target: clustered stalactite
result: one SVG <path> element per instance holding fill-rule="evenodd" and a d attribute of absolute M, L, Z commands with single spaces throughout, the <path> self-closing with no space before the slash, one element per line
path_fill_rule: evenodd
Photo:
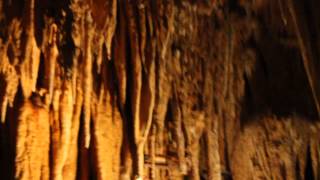
<path fill-rule="evenodd" d="M 299 13 L 303 12 L 294 0 L 227 1 L 203 0 L 196 1 L 142 0 L 48 1 L 28 0 L 22 1 L 12 0 L 0 2 L 0 92 L 1 114 L 0 175 L 6 179 L 154 179 L 183 179 L 187 177 L 195 180 L 206 179 L 298 179 L 319 178 L 320 157 L 319 124 L 318 120 L 319 107 L 317 74 L 320 70 L 315 62 L 317 43 L 309 42 L 310 34 L 319 34 L 317 27 L 312 26 Z M 317 13 L 308 6 L 314 18 Z M 297 80 L 291 83 L 291 76 Z"/>

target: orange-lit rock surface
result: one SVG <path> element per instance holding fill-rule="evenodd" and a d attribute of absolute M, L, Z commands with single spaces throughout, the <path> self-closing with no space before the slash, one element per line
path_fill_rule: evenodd
<path fill-rule="evenodd" d="M 210 180 L 229 179 L 238 180 L 275 179 L 320 179 L 320 82 L 320 65 L 318 61 L 320 54 L 320 3 L 316 0 L 301 1 L 297 0 L 116 0 L 56 0 L 5 0 L 0 3 L 0 179 L 46 180 L 95 179 L 103 180 L 154 179 L 179 179 Z"/>

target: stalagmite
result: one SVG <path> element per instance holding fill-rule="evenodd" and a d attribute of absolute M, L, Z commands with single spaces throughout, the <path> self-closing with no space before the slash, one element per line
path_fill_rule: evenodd
<path fill-rule="evenodd" d="M 151 130 L 150 139 L 151 143 L 150 141 L 150 145 L 149 149 L 150 148 L 151 164 L 151 171 L 150 169 L 151 173 L 150 178 L 154 180 L 155 178 L 156 180 L 156 141 L 155 143 L 156 139 L 156 130 L 154 125 Z"/>
<path fill-rule="evenodd" d="M 131 178 L 132 172 L 133 166 L 132 168 L 133 162 L 133 155 L 131 149 L 130 143 L 129 134 L 126 130 L 123 134 L 122 154 L 122 163 L 120 175 L 120 180 L 130 180 Z M 124 123 L 123 125 L 125 126 L 126 124 Z"/>
<path fill-rule="evenodd" d="M 49 120 L 48 111 L 45 107 L 39 95 L 33 94 L 30 99 L 25 101 L 19 111 L 17 122 L 17 129 L 15 163 L 15 178 L 18 179 L 28 180 L 29 179 L 47 179 L 49 176 L 49 140 L 50 142 L 49 135 Z"/>
<path fill-rule="evenodd" d="M 63 178 L 63 168 L 67 160 L 69 154 L 68 154 L 70 146 L 71 139 L 73 104 L 72 88 L 70 80 L 65 80 L 63 83 L 62 91 L 60 95 L 59 101 L 58 114 L 59 114 L 58 119 L 54 119 L 52 133 L 55 135 L 52 141 L 53 147 L 53 164 L 52 169 L 53 179 L 62 180 Z"/>
<path fill-rule="evenodd" d="M 203 133 L 204 127 L 205 127 L 204 120 L 204 115 L 202 114 L 194 114 L 190 116 L 196 119 L 196 123 L 193 125 L 189 124 L 185 126 L 189 129 L 188 136 L 187 141 L 188 139 L 187 145 L 188 143 L 187 151 L 189 152 L 190 156 L 190 160 L 191 178 L 194 180 L 200 180 L 199 161 L 199 141 Z"/>
<path fill-rule="evenodd" d="M 221 180 L 222 178 L 221 171 L 222 173 L 221 164 L 221 163 L 219 155 L 219 143 L 218 124 L 217 119 L 214 119 L 213 125 L 207 127 L 204 133 L 205 133 L 205 137 L 207 145 L 207 157 L 208 175 L 208 179 L 214 179 Z"/>
<path fill-rule="evenodd" d="M 74 107 L 73 105 L 72 122 L 70 138 L 70 139 L 68 151 L 68 155 L 67 159 L 64 164 L 63 171 L 63 175 L 64 179 L 75 179 L 76 177 L 78 157 L 78 139 L 79 135 L 78 134 L 80 126 L 80 120 L 83 101 L 83 94 L 81 84 L 81 78 L 77 76 L 77 80 L 76 83 L 72 85 L 75 86 L 76 91 L 75 96 L 76 94 L 75 100 Z"/>
<path fill-rule="evenodd" d="M 177 91 L 175 85 L 173 85 L 173 98 L 171 101 L 171 108 L 174 127 L 174 132 L 173 134 L 175 139 L 177 143 L 177 154 L 179 163 L 179 167 L 182 175 L 187 173 L 187 166 L 185 156 L 185 138 L 182 129 L 183 118 L 182 113 L 181 106 L 179 103 L 179 101 Z"/>
<path fill-rule="evenodd" d="M 122 120 L 117 106 L 113 102 L 116 98 L 110 89 L 112 85 L 112 75 L 110 71 L 109 67 L 103 67 L 103 79 L 100 91 L 94 98 L 95 102 L 92 106 L 93 122 L 93 129 L 94 133 L 92 138 L 94 142 L 94 146 L 95 164 L 97 175 L 97 179 L 105 180 L 112 179 L 119 179 L 120 175 L 120 151 L 122 140 L 122 136 L 117 129 L 122 129 Z M 105 144 L 109 144 L 109 146 L 105 146 Z M 108 131 L 108 134 L 104 133 Z"/>
<path fill-rule="evenodd" d="M 214 96 L 213 92 L 214 86 L 212 80 L 211 82 L 212 76 L 212 71 L 208 70 L 213 67 L 210 67 L 204 66 L 206 71 L 205 72 L 204 78 L 203 95 L 205 109 L 205 120 L 204 137 L 206 145 L 206 165 L 208 173 L 207 172 L 208 179 L 212 179 L 221 180 L 223 179 L 222 174 L 221 161 L 219 151 L 219 122 L 214 107 Z"/>

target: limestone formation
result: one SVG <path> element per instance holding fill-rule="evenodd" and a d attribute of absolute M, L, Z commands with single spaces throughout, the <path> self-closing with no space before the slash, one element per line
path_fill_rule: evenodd
<path fill-rule="evenodd" d="M 293 0 L 94 0 L 50 1 L 46 0 L 5 0 L 0 2 L 0 179 L 68 180 L 73 179 L 125 180 L 134 179 L 176 179 L 213 180 L 232 179 L 236 180 L 251 179 L 320 179 L 320 86 L 319 82 L 320 68 L 318 60 L 320 55 L 320 3 L 316 0 L 301 1 Z"/>

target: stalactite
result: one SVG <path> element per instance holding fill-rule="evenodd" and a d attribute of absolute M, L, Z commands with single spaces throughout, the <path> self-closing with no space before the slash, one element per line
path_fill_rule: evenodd
<path fill-rule="evenodd" d="M 98 39 L 98 43 L 97 43 L 98 45 L 97 56 L 96 60 L 97 70 L 98 73 L 101 73 L 101 64 L 103 60 L 103 54 L 104 42 L 102 37 L 101 37 L 99 38 Z"/>
<path fill-rule="evenodd" d="M 11 23 L 9 24 L 7 36 L 8 36 L 8 41 L 3 43 L 3 39 L 0 38 L 0 72 L 1 86 L 2 92 L 0 93 L 1 115 L 0 117 L 1 123 L 5 123 L 8 105 L 13 108 L 14 99 L 18 88 L 19 80 L 18 74 L 15 67 L 18 62 L 18 58 L 20 55 L 20 49 L 21 47 L 20 40 L 22 32 L 21 27 L 21 23 L 18 19 L 13 19 Z M 11 50 L 12 53 L 10 57 L 8 55 Z"/>
<path fill-rule="evenodd" d="M 119 96 L 118 96 L 120 103 L 119 109 L 123 113 L 122 117 L 124 122 L 125 129 L 123 133 L 122 156 L 122 166 L 120 178 L 122 180 L 127 180 L 131 179 L 132 169 L 132 154 L 130 144 L 128 128 L 129 124 L 129 119 L 123 114 L 127 112 L 125 109 L 125 107 L 127 92 L 127 81 L 128 77 L 127 70 L 127 49 L 126 45 L 127 41 L 126 21 L 125 10 L 125 2 L 121 1 L 118 5 L 119 8 L 118 13 L 118 20 L 117 29 L 114 40 L 114 61 L 117 80 L 117 84 Z"/>
<path fill-rule="evenodd" d="M 172 92 L 171 85 L 173 77 L 177 77 L 175 73 L 170 71 L 168 67 L 170 67 L 171 62 L 166 62 L 166 59 L 171 59 L 172 57 L 169 50 L 168 54 L 166 49 L 172 45 L 172 39 L 168 38 L 173 31 L 174 26 L 173 22 L 174 16 L 172 9 L 172 2 L 170 1 L 166 4 L 162 4 L 158 2 L 150 2 L 150 7 L 151 7 L 147 13 L 148 20 L 152 18 L 153 22 L 149 21 L 150 31 L 155 34 L 156 42 L 156 47 L 157 51 L 156 58 L 156 98 L 154 114 L 154 122 L 157 127 L 157 153 L 164 153 L 164 138 L 163 138 L 165 130 L 165 119 L 168 107 L 168 103 Z M 170 18 L 164 20 L 162 16 L 168 14 Z"/>
<path fill-rule="evenodd" d="M 139 49 L 144 49 L 144 54 L 141 56 L 143 56 L 145 60 L 144 64 L 145 68 L 142 88 L 142 94 L 145 94 L 144 95 L 141 99 L 142 106 L 140 110 L 140 115 L 141 121 L 145 124 L 141 127 L 143 131 L 142 138 L 143 136 L 143 140 L 145 143 L 147 139 L 152 125 L 154 107 L 155 105 L 155 83 L 156 79 L 155 74 L 155 70 L 156 48 L 156 43 L 155 34 L 153 34 L 152 30 L 152 26 L 151 24 L 153 23 L 151 18 L 148 18 L 144 26 L 148 26 L 148 28 L 144 27 L 146 28 L 146 37 L 141 37 L 139 38 L 143 38 L 145 42 L 141 44 L 141 46 L 145 46 L 144 43 L 147 42 L 146 44 L 148 47 L 142 47 Z M 143 109 L 147 109 L 147 113 L 144 113 Z M 149 9 L 148 14 L 150 14 L 150 10 Z M 147 8 L 150 9 L 150 7 Z"/>
<path fill-rule="evenodd" d="M 128 25 L 128 31 L 130 43 L 131 53 L 130 61 L 132 68 L 132 76 L 131 82 L 132 80 L 131 95 L 131 104 L 132 114 L 134 126 L 134 132 L 136 140 L 136 144 L 139 140 L 140 134 L 140 119 L 139 115 L 140 111 L 140 104 L 142 77 L 141 64 L 141 60 L 139 51 L 138 34 L 136 31 L 137 27 L 134 16 L 134 10 L 132 1 L 127 3 L 126 8 L 127 17 Z"/>
<path fill-rule="evenodd" d="M 116 28 L 117 22 L 117 9 L 118 1 L 116 0 L 105 1 L 101 0 L 98 0 L 94 1 L 89 1 L 88 3 L 91 10 L 93 20 L 95 24 L 96 28 L 96 32 L 100 39 L 99 40 L 99 46 L 101 42 L 102 43 L 105 44 L 106 48 L 107 53 L 106 51 L 107 60 L 111 60 L 111 53 L 113 48 L 112 46 L 112 42 Z M 98 68 L 100 63 L 98 61 Z"/>
<path fill-rule="evenodd" d="M 126 23 L 124 7 L 124 2 L 120 2 L 118 6 L 119 6 L 119 14 L 118 18 L 119 18 L 118 22 L 117 29 L 114 39 L 114 58 L 115 70 L 116 70 L 119 95 L 120 103 L 121 107 L 121 111 L 124 111 L 124 106 L 126 101 L 126 97 L 127 85 L 126 87 L 127 81 L 127 73 L 126 50 L 127 52 L 126 43 L 127 39 L 126 34 Z"/>
<path fill-rule="evenodd" d="M 36 90 L 36 86 L 38 74 L 38 70 L 40 61 L 40 49 L 38 48 L 34 34 L 35 33 L 34 22 L 35 24 L 34 17 L 34 12 L 35 0 L 30 0 L 26 2 L 27 6 L 26 10 L 25 11 L 25 17 L 26 17 L 25 21 L 26 25 L 25 29 L 26 33 L 26 42 L 25 46 L 23 59 L 21 63 L 20 76 L 20 82 L 22 86 L 24 97 L 27 98 L 32 94 L 30 93 Z"/>
<path fill-rule="evenodd" d="M 145 54 L 146 43 L 147 37 L 146 39 L 147 34 L 146 25 L 147 27 L 146 20 L 146 11 L 147 5 L 145 0 L 138 0 L 137 3 L 137 7 L 138 11 L 137 13 L 139 18 L 138 22 L 139 36 L 139 49 L 141 56 L 141 61 L 143 70 L 145 70 L 145 64 L 146 62 L 144 54 Z"/>
<path fill-rule="evenodd" d="M 143 159 L 143 149 L 140 144 L 141 144 L 140 119 L 140 100 L 141 96 L 142 76 L 141 57 L 139 49 L 139 42 L 137 29 L 137 25 L 135 21 L 134 12 L 134 6 L 133 2 L 127 1 L 126 9 L 128 25 L 128 32 L 130 40 L 130 44 L 131 52 L 130 62 L 132 67 L 132 75 L 131 73 L 132 79 L 131 78 L 132 84 L 130 88 L 131 92 L 130 96 L 131 98 L 131 107 L 133 127 L 135 143 L 137 151 L 135 157 L 136 157 L 137 169 L 136 176 L 137 179 L 142 178 L 141 173 L 143 173 L 143 169 L 141 166 L 143 162 L 142 157 Z"/>
<path fill-rule="evenodd" d="M 161 49 L 160 56 L 163 60 L 165 58 L 169 45 L 169 43 L 171 39 L 172 34 L 174 31 L 174 23 L 175 13 L 174 9 L 169 5 L 173 6 L 172 5 L 173 4 L 168 5 L 171 10 L 171 11 L 168 17 L 167 24 L 166 24 L 168 28 L 166 32 L 163 32 L 162 36 L 164 36 L 164 39 L 161 39 L 162 46 Z"/>
<path fill-rule="evenodd" d="M 50 37 L 48 39 L 48 44 L 45 50 L 44 56 L 45 60 L 45 67 L 46 71 L 45 76 L 46 85 L 49 95 L 49 101 L 51 104 L 52 100 L 54 85 L 55 73 L 56 63 L 58 55 L 58 50 L 56 42 L 57 30 L 57 26 L 54 24 L 53 23 L 50 27 L 49 34 L 46 36 Z"/>
<path fill-rule="evenodd" d="M 140 166 L 139 164 L 140 170 L 139 174 L 143 174 L 144 154 L 143 152 L 144 146 L 148 138 L 152 123 L 153 117 L 153 113 L 155 102 L 155 60 L 154 53 L 155 55 L 154 49 L 155 51 L 154 41 L 152 41 L 150 47 L 150 53 L 151 55 L 146 57 L 146 72 L 148 72 L 147 77 L 144 78 L 148 81 L 147 82 L 143 82 L 142 88 L 142 92 L 141 93 L 145 96 L 141 97 L 140 118 L 141 123 L 140 126 L 140 130 L 141 132 L 138 143 L 138 150 L 140 158 L 138 160 L 140 164 Z"/>
<path fill-rule="evenodd" d="M 150 29 L 147 31 L 147 35 L 148 35 L 144 41 L 148 40 L 147 47 L 143 56 L 145 56 L 145 72 L 142 85 L 142 90 L 141 92 L 144 96 L 141 97 L 140 118 L 141 123 L 140 125 L 141 137 L 140 141 L 138 145 L 138 152 L 141 153 L 137 156 L 140 156 L 138 160 L 138 170 L 141 177 L 143 177 L 144 152 L 143 152 L 152 124 L 154 107 L 155 105 L 155 61 L 156 43 L 153 33 L 152 35 Z M 152 22 L 148 22 L 144 25 L 145 27 L 148 23 L 152 24 Z"/>
<path fill-rule="evenodd" d="M 117 7 L 118 1 L 116 0 L 111 0 L 109 6 L 108 4 L 109 11 L 108 15 L 109 15 L 105 24 L 104 25 L 105 30 L 106 28 L 105 42 L 107 49 L 107 57 L 110 61 L 111 57 L 112 47 L 112 42 L 114 35 L 114 34 L 116 30 L 116 26 L 117 22 L 116 23 L 117 17 Z"/>
<path fill-rule="evenodd" d="M 302 13 L 298 3 L 293 1 L 294 0 L 287 0 L 287 4 L 292 21 L 293 21 L 295 34 L 296 34 L 300 50 L 305 71 L 307 76 L 310 88 L 312 92 L 313 99 L 316 107 L 319 118 L 320 118 L 320 86 L 317 82 L 316 80 L 319 75 L 319 73 L 317 73 L 315 58 L 316 56 L 312 50 L 312 42 L 310 38 L 308 36 L 308 31 L 312 31 L 308 29 L 310 25 L 309 26 L 306 20 L 305 22 L 304 14 Z"/>
<path fill-rule="evenodd" d="M 79 92 L 78 86 L 79 88 L 79 77 L 82 80 L 81 65 L 81 60 L 80 60 L 83 56 L 82 51 L 81 53 L 82 42 L 84 30 L 84 23 L 83 18 L 84 14 L 83 9 L 79 7 L 79 4 L 77 0 L 71 2 L 70 8 L 72 12 L 73 16 L 73 19 L 71 33 L 72 41 L 75 47 L 72 62 L 72 75 L 73 91 L 74 97 L 78 97 L 76 92 Z M 83 90 L 83 87 L 80 89 Z"/>
<path fill-rule="evenodd" d="M 7 109 L 8 103 L 11 108 L 13 105 L 14 98 L 17 91 L 18 83 L 19 83 L 18 78 L 16 71 L 12 65 L 9 62 L 8 58 L 5 53 L 7 49 L 6 47 L 3 47 L 2 52 L 0 52 L 0 53 L 3 57 L 1 59 L 0 72 L 0 76 L 3 84 L 1 86 L 3 89 L 0 100 L 1 100 L 1 123 L 5 123 L 6 118 Z"/>
<path fill-rule="evenodd" d="M 84 77 L 83 82 L 84 102 L 84 123 L 85 143 L 85 147 L 88 148 L 90 144 L 90 126 L 91 112 L 90 107 L 91 109 L 90 100 L 91 102 L 92 84 L 92 63 L 91 46 L 93 34 L 92 24 L 92 20 L 91 16 L 89 12 L 87 12 L 86 15 L 85 24 L 86 30 L 85 34 L 84 55 L 84 69 L 83 74 L 84 72 L 83 79 Z"/>

